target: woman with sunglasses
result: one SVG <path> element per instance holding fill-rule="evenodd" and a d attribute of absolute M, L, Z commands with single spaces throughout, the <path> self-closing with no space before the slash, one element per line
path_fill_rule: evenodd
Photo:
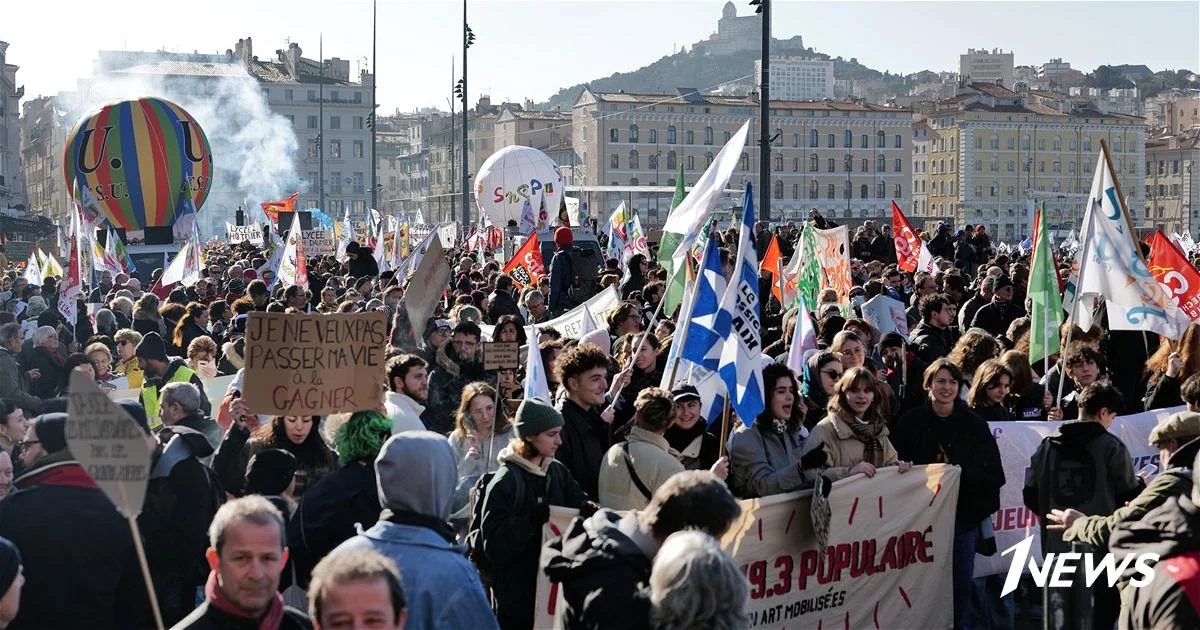
<path fill-rule="evenodd" d="M 112 370 L 119 375 L 125 376 L 128 382 L 128 387 L 132 389 L 140 389 L 143 384 L 143 375 L 135 354 L 137 345 L 141 342 L 142 336 L 139 332 L 129 329 L 123 329 L 118 331 L 115 337 L 117 351 L 119 359 Z"/>
<path fill-rule="evenodd" d="M 807 410 L 804 416 L 804 426 L 810 430 L 825 417 L 827 406 L 838 382 L 842 377 L 844 370 L 840 360 L 833 352 L 819 351 L 810 355 L 805 364 L 801 386 L 804 406 Z"/>

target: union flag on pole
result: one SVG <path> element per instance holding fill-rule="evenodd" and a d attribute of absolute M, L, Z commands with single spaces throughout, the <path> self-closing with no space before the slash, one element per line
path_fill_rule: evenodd
<path fill-rule="evenodd" d="M 1190 263 L 1182 251 L 1160 230 L 1156 230 L 1149 240 L 1151 251 L 1147 263 L 1150 272 L 1167 293 L 1169 297 L 1175 301 L 1182 313 L 1192 321 L 1200 320 L 1200 273 Z"/>
<path fill-rule="evenodd" d="M 504 267 L 503 272 L 511 277 L 519 288 L 535 284 L 541 276 L 545 275 L 545 269 L 538 244 L 537 233 L 533 232 Z"/>
<path fill-rule="evenodd" d="M 901 269 L 908 272 L 922 271 L 931 273 L 933 269 L 933 261 L 931 253 L 924 242 L 913 229 L 905 216 L 896 203 L 892 201 L 892 211 L 893 233 L 897 256 L 897 266 Z"/>
<path fill-rule="evenodd" d="M 271 220 L 273 224 L 278 224 L 278 214 L 281 212 L 293 212 L 295 208 L 295 203 L 298 197 L 298 193 L 294 193 L 286 199 L 274 201 L 265 201 L 260 204 L 267 217 Z"/>

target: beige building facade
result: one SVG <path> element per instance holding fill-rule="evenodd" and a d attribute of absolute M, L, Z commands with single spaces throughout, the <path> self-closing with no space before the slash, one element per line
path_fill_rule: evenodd
<path fill-rule="evenodd" d="M 1200 159 L 1200 127 L 1176 134 L 1164 134 L 1148 139 L 1145 146 L 1145 188 L 1147 224 L 1159 227 L 1168 234 L 1175 232 L 1188 232 L 1194 234 L 1200 227 L 1200 171 L 1195 167 Z"/>
<path fill-rule="evenodd" d="M 598 93 L 585 89 L 572 109 L 573 144 L 581 162 L 575 167 L 576 184 L 585 187 L 645 187 L 665 190 L 642 193 L 606 192 L 585 193 L 595 216 L 605 217 L 623 200 L 637 209 L 644 225 L 659 226 L 665 221 L 681 164 L 688 187 L 693 185 L 731 136 L 749 119 L 751 131 L 728 188 L 741 190 L 747 182 L 759 187 L 758 98 L 705 96 L 684 89 L 680 94 L 639 95 L 622 93 Z M 818 209 L 829 218 L 852 224 L 889 215 L 891 199 L 907 208 L 910 202 L 911 110 L 841 102 L 772 102 L 772 220 L 794 220 L 806 217 L 811 209 Z M 731 192 L 722 202 L 723 209 L 740 208 L 740 195 Z"/>
<path fill-rule="evenodd" d="M 999 48 L 990 50 L 984 49 L 969 49 L 967 53 L 960 55 L 959 75 L 961 80 L 978 83 L 999 83 L 1009 89 L 1014 87 L 1014 57 L 1013 52 L 1005 52 Z"/>
<path fill-rule="evenodd" d="M 1069 114 L 1043 105 L 1026 102 L 1025 97 L 995 84 L 973 84 L 961 88 L 957 96 L 924 107 L 913 123 L 918 135 L 928 126 L 928 152 L 913 155 L 914 216 L 925 217 L 949 217 L 957 225 L 984 224 L 993 237 L 1012 244 L 1029 235 L 1034 201 L 1046 200 L 1049 228 L 1067 230 L 1078 226 L 1084 205 L 1077 200 L 1089 192 L 1101 140 L 1107 141 L 1134 220 L 1148 220 L 1142 188 L 1137 185 L 1144 158 L 1145 128 L 1141 117 L 1082 110 Z"/>

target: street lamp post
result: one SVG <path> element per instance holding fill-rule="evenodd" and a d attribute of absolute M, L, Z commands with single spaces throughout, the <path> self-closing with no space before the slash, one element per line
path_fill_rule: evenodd
<path fill-rule="evenodd" d="M 750 0 L 750 4 L 756 7 L 756 12 L 761 15 L 761 39 L 760 110 L 760 148 L 759 207 L 761 220 L 770 221 L 771 217 L 770 142 L 769 91 L 770 43 L 771 37 L 770 6 L 772 0 Z"/>

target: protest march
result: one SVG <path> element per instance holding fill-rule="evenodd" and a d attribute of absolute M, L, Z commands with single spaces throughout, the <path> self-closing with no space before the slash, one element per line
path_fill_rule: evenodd
<path fill-rule="evenodd" d="M 662 233 L 649 238 L 632 206 L 589 218 L 579 204 L 547 212 L 543 181 L 500 195 L 513 214 L 480 213 L 477 225 L 419 223 L 372 210 L 360 219 L 295 208 L 293 198 L 262 203 L 263 216 L 205 240 L 193 229 L 148 264 L 124 249 L 132 227 L 113 206 L 130 200 L 79 195 L 57 252 L 37 250 L 5 269 L 0 288 L 0 628 L 836 628 L 1200 627 L 1200 487 L 1192 479 L 1200 454 L 1200 279 L 1194 243 L 1134 230 L 1103 142 L 1078 238 L 1055 239 L 1038 213 L 1030 240 L 999 244 L 983 226 L 940 224 L 931 232 L 915 229 L 896 202 L 852 230 L 814 210 L 803 223 L 762 221 L 751 184 L 729 205 L 730 176 L 747 143 L 748 122 L 687 187 L 683 166 Z M 340 625 L 330 611 L 347 601 L 376 605 L 374 625 Z"/>

